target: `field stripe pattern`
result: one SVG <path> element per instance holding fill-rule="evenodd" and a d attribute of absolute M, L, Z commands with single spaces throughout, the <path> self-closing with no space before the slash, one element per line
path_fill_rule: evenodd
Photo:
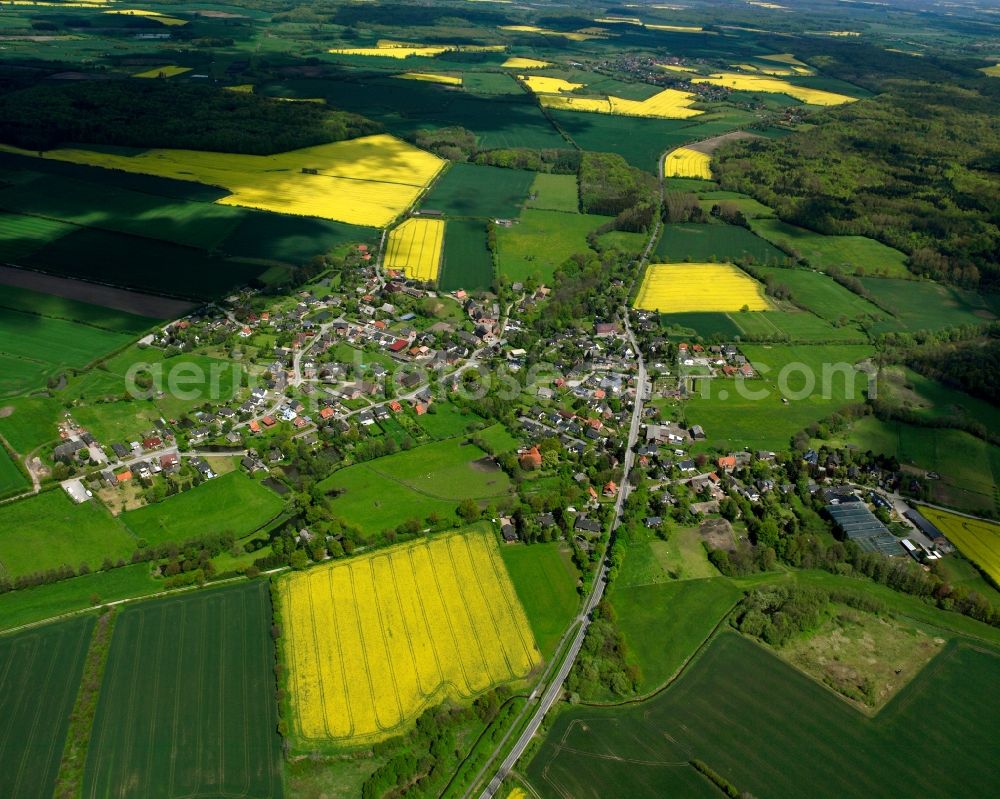
<path fill-rule="evenodd" d="M 454 533 L 394 547 L 341 563 L 332 563 L 287 577 L 280 584 L 294 723 L 298 735 L 305 741 L 325 740 L 350 744 L 369 744 L 399 733 L 426 708 L 447 698 L 466 699 L 498 683 L 513 681 L 528 674 L 541 660 L 523 609 L 517 601 L 492 534 Z"/>
<path fill-rule="evenodd" d="M 762 286 L 748 275 L 731 264 L 714 264 L 679 263 L 675 264 L 653 264 L 648 267 L 634 304 L 636 308 L 668 313 L 719 311 L 725 312 L 738 311 L 745 307 L 752 311 L 768 310 L 770 306 L 763 293 Z"/>
<path fill-rule="evenodd" d="M 389 236 L 385 265 L 387 269 L 402 270 L 408 278 L 430 282 L 436 280 L 439 274 L 445 229 L 445 221 L 437 219 L 409 218 L 392 230 Z"/>

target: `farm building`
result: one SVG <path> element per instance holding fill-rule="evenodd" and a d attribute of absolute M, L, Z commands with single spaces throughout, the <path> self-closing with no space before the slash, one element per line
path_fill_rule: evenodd
<path fill-rule="evenodd" d="M 880 553 L 889 556 L 898 556 L 902 554 L 898 540 L 888 530 L 856 496 L 852 499 L 825 506 L 837 527 L 850 540 L 857 544 L 863 551 Z"/>

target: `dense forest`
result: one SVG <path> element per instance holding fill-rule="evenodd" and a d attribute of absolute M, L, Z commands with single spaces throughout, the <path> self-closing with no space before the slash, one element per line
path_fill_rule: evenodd
<path fill-rule="evenodd" d="M 314 103 L 292 103 L 186 83 L 152 80 L 88 81 L 59 86 L 41 85 L 0 96 L 0 141 L 33 150 L 45 150 L 70 142 L 145 148 L 178 148 L 254 154 L 270 154 L 380 132 L 380 125 L 361 116 L 338 111 Z"/>
<path fill-rule="evenodd" d="M 994 329 L 990 338 L 952 345 L 943 344 L 912 350 L 907 359 L 907 365 L 927 376 L 1000 406 L 1000 329 Z"/>
<path fill-rule="evenodd" d="M 885 96 L 832 109 L 814 117 L 815 126 L 776 142 L 760 139 L 737 142 L 720 151 L 715 170 L 723 188 L 749 193 L 776 209 L 783 220 L 827 234 L 857 234 L 878 239 L 907 253 L 912 272 L 970 287 L 1000 288 L 1000 126 L 996 125 L 1000 104 L 993 97 L 953 85 L 936 86 L 923 83 L 896 83 Z"/>

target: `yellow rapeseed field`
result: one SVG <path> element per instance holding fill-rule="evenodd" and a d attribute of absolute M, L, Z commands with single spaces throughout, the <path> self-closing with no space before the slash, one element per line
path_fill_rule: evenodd
<path fill-rule="evenodd" d="M 760 60 L 767 60 L 794 66 L 802 67 L 808 69 L 808 65 L 798 59 L 792 53 L 783 53 L 781 54 L 775 54 L 760 56 Z"/>
<path fill-rule="evenodd" d="M 504 68 L 525 69 L 538 69 L 548 67 L 552 65 L 550 62 L 529 58 L 521 57 L 510 57 L 500 66 Z"/>
<path fill-rule="evenodd" d="M 704 33 L 714 35 L 718 35 L 713 31 L 705 31 L 701 26 L 684 26 L 660 24 L 645 24 L 646 29 L 686 33 Z"/>
<path fill-rule="evenodd" d="M 295 731 L 305 741 L 325 740 L 353 745 L 370 744 L 400 733 L 425 709 L 446 699 L 465 700 L 497 684 L 523 678 L 542 660 L 492 535 L 480 533 L 453 533 L 408 543 L 343 561 L 329 563 L 282 579 L 278 585 Z"/>
<path fill-rule="evenodd" d="M 508 25 L 504 26 L 499 26 L 500 30 L 512 32 L 520 32 L 533 33 L 541 35 L 559 37 L 565 38 L 572 41 L 585 41 L 590 39 L 599 38 L 595 34 L 579 32 L 566 32 L 547 29 L 531 25 Z"/>
<path fill-rule="evenodd" d="M 690 107 L 697 98 L 693 94 L 673 89 L 665 89 L 645 100 L 639 101 L 612 96 L 604 98 L 593 98 L 559 95 L 542 95 L 538 98 L 543 106 L 564 110 L 604 113 L 627 116 L 683 119 L 699 115 L 705 112 Z"/>
<path fill-rule="evenodd" d="M 229 191 L 218 203 L 296 215 L 319 217 L 361 225 L 384 227 L 409 207 L 444 165 L 443 160 L 386 133 L 265 156 L 171 149 L 153 149 L 131 157 L 80 149 L 56 149 L 45 153 L 45 158 L 214 185 Z M 0 149 L 30 155 L 38 154 L 0 145 Z"/>
<path fill-rule="evenodd" d="M 446 223 L 442 220 L 412 217 L 393 229 L 389 235 L 385 261 L 385 268 L 401 270 L 410 278 L 418 280 L 431 282 L 436 280 L 439 272 Z"/>
<path fill-rule="evenodd" d="M 730 72 L 720 72 L 708 77 L 700 77 L 692 78 L 692 82 L 716 85 L 742 91 L 785 94 L 804 103 L 823 106 L 831 106 L 854 102 L 856 98 L 832 92 L 795 85 L 779 78 Z"/>
<path fill-rule="evenodd" d="M 981 68 L 980 71 L 990 76 L 996 77 L 1000 77 L 1000 63 L 990 67 Z"/>
<path fill-rule="evenodd" d="M 557 94 L 563 92 L 571 92 L 577 89 L 584 88 L 585 84 L 575 83 L 558 78 L 535 75 L 518 75 L 518 78 L 528 85 L 529 89 L 536 94 Z"/>
<path fill-rule="evenodd" d="M 456 85 L 461 86 L 463 82 L 461 77 L 436 73 L 410 72 L 397 74 L 395 77 L 403 79 L 415 80 L 450 85 Z"/>
<path fill-rule="evenodd" d="M 711 172 L 710 168 L 711 156 L 686 147 L 680 147 L 668 154 L 664 162 L 664 177 L 700 178 L 707 180 L 711 180 Z"/>
<path fill-rule="evenodd" d="M 171 26 L 178 26 L 187 24 L 186 20 L 173 17 L 158 12 L 138 9 L 116 9 L 102 12 L 108 14 L 145 17 L 150 18 L 164 25 Z"/>
<path fill-rule="evenodd" d="M 920 505 L 919 512 L 935 525 L 966 557 L 982 569 L 996 582 L 1000 582 L 1000 525 L 982 520 L 968 518 L 957 514 Z"/>
<path fill-rule="evenodd" d="M 148 78 L 153 79 L 162 77 L 167 78 L 188 72 L 191 68 L 177 66 L 175 65 L 167 65 L 159 67 L 133 74 L 132 77 L 139 78 Z"/>
<path fill-rule="evenodd" d="M 686 66 L 670 64 L 658 64 L 659 67 L 665 70 L 675 72 L 694 73 L 698 72 L 695 68 Z"/>
<path fill-rule="evenodd" d="M 402 59 L 412 56 L 432 57 L 447 52 L 501 52 L 506 48 L 502 45 L 430 45 L 418 43 L 410 43 L 391 40 L 378 40 L 375 47 L 343 48 L 338 48 L 327 50 L 332 54 L 383 57 Z"/>
<path fill-rule="evenodd" d="M 752 311 L 766 310 L 771 307 L 764 296 L 762 286 L 741 270 L 730 264 L 700 263 L 676 263 L 672 264 L 653 264 L 648 267 L 634 304 L 635 308 L 666 313 L 709 312 L 730 312 L 739 311 L 745 306 Z"/>

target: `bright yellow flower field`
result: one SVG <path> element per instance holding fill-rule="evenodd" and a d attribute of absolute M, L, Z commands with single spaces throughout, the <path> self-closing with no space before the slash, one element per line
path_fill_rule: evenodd
<path fill-rule="evenodd" d="M 750 311 L 767 310 L 771 307 L 764 295 L 762 285 L 732 264 L 696 263 L 675 263 L 671 264 L 653 264 L 648 267 L 634 304 L 635 308 L 666 313 L 709 312 L 729 312 L 740 311 L 746 305 Z"/>
<path fill-rule="evenodd" d="M 437 73 L 407 72 L 396 75 L 397 78 L 422 81 L 436 83 L 461 86 L 463 82 L 462 77 Z"/>
<path fill-rule="evenodd" d="M 529 89 L 536 94 L 557 94 L 563 92 L 571 92 L 580 88 L 584 88 L 585 84 L 570 82 L 559 78 L 536 75 L 518 75 L 518 78 L 528 85 Z"/>
<path fill-rule="evenodd" d="M 500 66 L 504 68 L 525 69 L 531 69 L 544 68 L 552 65 L 550 62 L 530 58 L 520 57 L 510 57 Z"/>
<path fill-rule="evenodd" d="M 384 265 L 388 269 L 402 270 L 409 278 L 430 282 L 436 280 L 439 272 L 446 223 L 442 220 L 413 217 L 406 220 L 390 232 Z"/>
<path fill-rule="evenodd" d="M 132 77 L 141 78 L 148 78 L 153 79 L 162 77 L 167 78 L 191 71 L 191 68 L 172 65 L 166 65 L 164 66 L 143 71 L 132 75 Z"/>
<path fill-rule="evenodd" d="M 443 167 L 443 160 L 386 133 L 265 156 L 171 149 L 153 149 L 131 157 L 80 149 L 59 149 L 46 152 L 45 158 L 220 186 L 231 193 L 216 202 L 221 203 L 295 215 L 311 216 L 376 227 L 384 227 L 413 204 L 422 190 Z M 27 155 L 38 154 L 0 145 L 0 149 Z"/>
<path fill-rule="evenodd" d="M 666 156 L 664 163 L 664 177 L 698 178 L 707 180 L 711 180 L 711 172 L 710 168 L 711 156 L 686 147 L 681 147 L 674 150 Z"/>
<path fill-rule="evenodd" d="M 705 113 L 689 106 L 698 99 L 693 94 L 673 89 L 665 89 L 645 100 L 639 101 L 612 96 L 605 99 L 555 95 L 542 95 L 539 99 L 543 106 L 564 110 L 604 113 L 627 116 L 684 119 Z"/>
<path fill-rule="evenodd" d="M 982 520 L 968 518 L 960 515 L 920 505 L 919 512 L 931 522 L 970 560 L 988 574 L 995 581 L 1000 582 L 1000 525 Z"/>
<path fill-rule="evenodd" d="M 731 72 L 720 72 L 708 77 L 692 78 L 692 82 L 723 86 L 734 90 L 754 92 L 785 94 L 804 103 L 821 106 L 833 106 L 857 101 L 856 98 L 832 92 L 796 85 L 776 77 L 767 77 Z"/>
<path fill-rule="evenodd" d="M 496 684 L 523 678 L 542 661 L 530 628 L 505 569 L 494 536 L 481 533 L 452 533 L 424 539 L 291 574 L 278 582 L 295 730 L 302 739 L 363 746 L 399 734 L 427 708 L 449 697 L 458 700 L 470 698 Z"/>

